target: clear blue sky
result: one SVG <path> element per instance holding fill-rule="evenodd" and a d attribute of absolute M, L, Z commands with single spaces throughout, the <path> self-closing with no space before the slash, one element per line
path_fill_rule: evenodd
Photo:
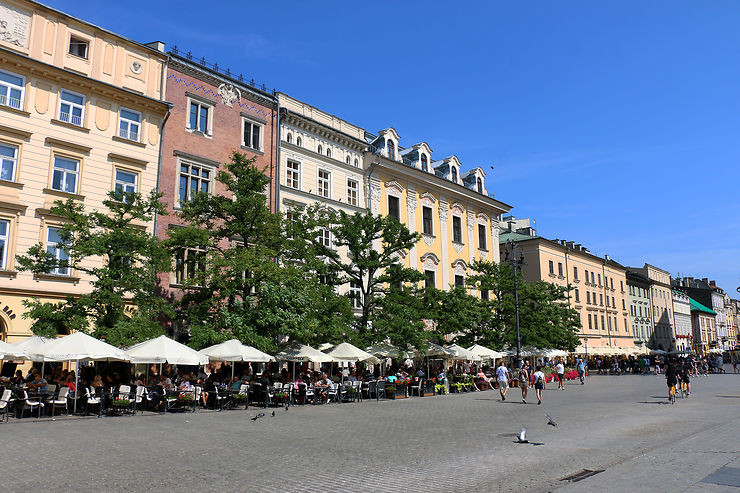
<path fill-rule="evenodd" d="M 581 242 L 600 255 L 606 254 L 626 265 L 654 264 L 673 273 L 714 279 L 735 298 L 740 281 L 740 148 L 740 37 L 737 30 L 740 3 L 731 1 L 509 2 L 400 2 L 380 4 L 349 2 L 209 2 L 185 0 L 176 2 L 47 0 L 48 4 L 140 42 L 162 40 L 251 77 L 374 132 L 391 125 L 400 133 L 402 146 L 427 140 L 437 160 L 456 153 L 466 170 L 480 164 L 488 172 L 487 185 L 497 198 L 514 206 L 515 216 L 536 218 L 539 234 Z"/>

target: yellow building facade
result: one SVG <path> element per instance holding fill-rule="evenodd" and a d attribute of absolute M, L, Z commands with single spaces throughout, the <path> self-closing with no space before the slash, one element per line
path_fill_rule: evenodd
<path fill-rule="evenodd" d="M 485 185 L 485 174 L 480 167 L 462 174 L 460 161 L 454 156 L 437 161 L 432 160 L 432 151 L 428 144 L 422 143 L 406 148 L 399 146 L 399 136 L 392 127 L 368 138 L 371 147 L 364 154 L 367 202 L 372 213 L 395 216 L 413 232 L 419 232 L 422 238 L 403 260 L 406 266 L 423 272 L 427 278 L 426 284 L 445 290 L 454 285 L 464 285 L 471 263 L 475 260 L 499 261 L 498 251 L 499 217 L 512 208 L 489 195 Z"/>
<path fill-rule="evenodd" d="M 0 339 L 12 342 L 31 335 L 31 321 L 23 318 L 23 300 L 35 298 L 45 301 L 58 301 L 66 296 L 83 293 L 90 289 L 89 279 L 70 269 L 44 275 L 18 272 L 15 258 L 40 241 L 54 256 L 66 255 L 55 233 L 61 219 L 49 213 L 54 201 L 72 199 L 91 209 L 102 208 L 108 192 L 117 188 L 146 194 L 156 189 L 161 132 L 168 110 L 162 94 L 162 78 L 166 56 L 155 49 L 123 38 L 35 2 L 0 0 L 0 256 Z"/>

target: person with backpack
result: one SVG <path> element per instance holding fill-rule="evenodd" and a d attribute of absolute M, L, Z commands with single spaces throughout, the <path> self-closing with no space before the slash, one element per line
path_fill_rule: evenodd
<path fill-rule="evenodd" d="M 538 400 L 538 405 L 540 405 L 542 400 L 542 392 L 545 387 L 545 376 L 541 369 L 541 367 L 537 367 L 534 376 L 534 385 L 536 393 L 536 396 Z"/>
<path fill-rule="evenodd" d="M 580 380 L 582 385 L 584 385 L 585 381 L 585 363 L 580 357 L 577 361 L 577 368 Z"/>

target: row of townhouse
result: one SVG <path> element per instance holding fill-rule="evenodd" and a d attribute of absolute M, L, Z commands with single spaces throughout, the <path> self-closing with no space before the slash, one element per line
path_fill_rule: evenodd
<path fill-rule="evenodd" d="M 501 223 L 500 248 L 502 261 L 514 244 L 524 259 L 522 270 L 523 277 L 529 282 L 546 281 L 562 286 L 572 286 L 569 303 L 580 315 L 582 328 L 579 334 L 583 346 L 628 348 L 634 346 L 665 350 L 693 350 L 704 352 L 714 349 L 724 350 L 738 347 L 740 340 L 738 332 L 740 301 L 731 298 L 713 281 L 705 279 L 683 278 L 673 279 L 669 272 L 650 264 L 639 267 L 623 266 L 607 256 L 596 256 L 581 244 L 564 240 L 551 240 L 538 236 L 530 220 L 504 217 Z"/>
<path fill-rule="evenodd" d="M 471 262 L 479 258 L 498 262 L 499 220 L 512 207 L 495 199 L 485 186 L 485 172 L 479 167 L 464 172 L 457 156 L 435 159 L 427 142 L 405 147 L 393 127 L 373 133 L 296 99 L 173 48 L 167 51 L 161 42 L 141 44 L 31 0 L 0 0 L 0 267 L 0 339 L 13 341 L 30 335 L 31 321 L 23 318 L 23 301 L 33 297 L 50 302 L 88 291 L 91 279 L 70 268 L 39 276 L 17 270 L 15 257 L 41 241 L 58 258 L 67 254 L 57 234 L 60 219 L 49 213 L 54 200 L 74 199 L 91 209 L 101 208 L 109 191 L 119 189 L 146 194 L 157 189 L 169 212 L 147 226 L 151 233 L 166 239 L 168 230 L 179 225 L 177 210 L 197 192 L 226 194 L 214 176 L 233 151 L 245 152 L 271 179 L 269 198 L 273 210 L 289 215 L 295 208 L 314 203 L 351 213 L 367 210 L 396 217 L 423 237 L 403 261 L 426 274 L 426 284 L 442 288 L 464 284 Z M 174 262 L 172 272 L 159 276 L 163 289 L 176 299 L 181 293 L 179 285 L 193 267 L 184 251 Z M 318 232 L 328 246 L 333 242 L 328 230 Z"/>

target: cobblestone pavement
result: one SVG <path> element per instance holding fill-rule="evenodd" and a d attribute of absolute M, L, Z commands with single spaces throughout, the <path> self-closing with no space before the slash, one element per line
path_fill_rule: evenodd
<path fill-rule="evenodd" d="M 505 402 L 501 402 L 496 391 L 391 401 L 336 404 L 279 409 L 254 422 L 249 419 L 262 409 L 176 414 L 97 418 L 23 419 L 0 425 L 0 437 L 4 458 L 0 473 L 0 490 L 5 491 L 338 491 L 554 491 L 717 491 L 740 490 L 701 481 L 725 465 L 740 467 L 740 375 L 718 375 L 693 379 L 693 396 L 669 405 L 663 376 L 591 376 L 584 387 L 572 381 L 564 392 L 549 386 L 542 405 L 521 403 L 519 389 L 511 389 Z M 584 469 L 605 471 L 576 483 L 560 480 Z M 528 429 L 529 445 L 515 444 L 515 437 L 523 425 Z M 559 427 L 546 426 L 545 412 L 551 415 Z"/>

